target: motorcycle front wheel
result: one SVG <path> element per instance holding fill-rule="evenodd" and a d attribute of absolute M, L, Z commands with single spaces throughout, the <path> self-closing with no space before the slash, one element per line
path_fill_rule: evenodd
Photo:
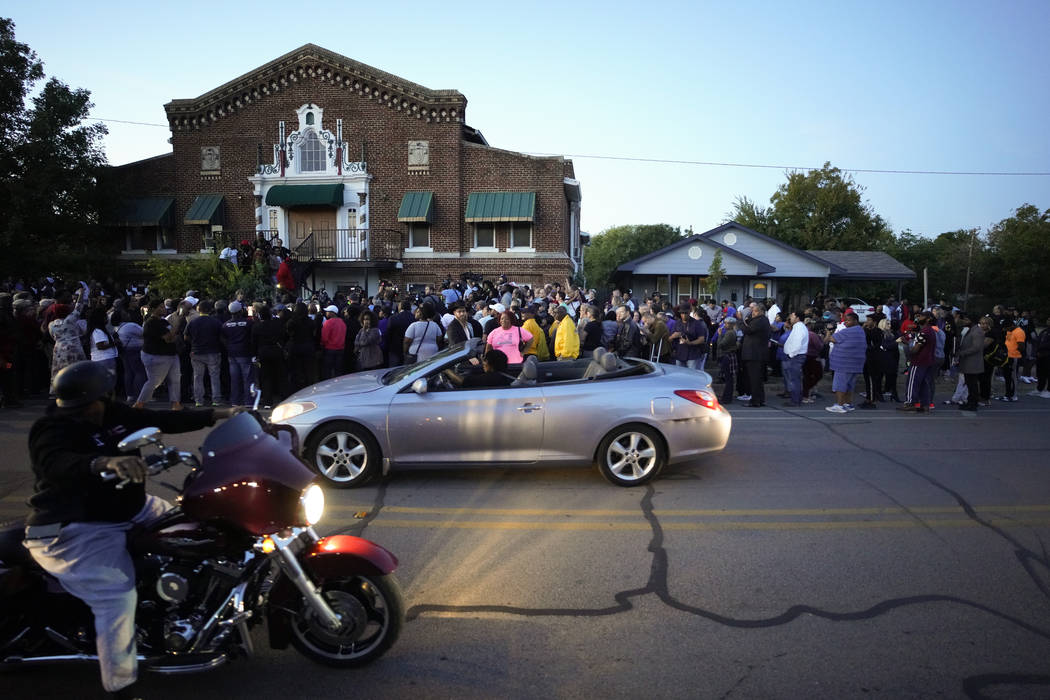
<path fill-rule="evenodd" d="M 312 660 L 325 665 L 344 668 L 366 665 L 388 651 L 399 636 L 404 620 L 404 604 L 399 584 L 392 574 L 382 576 L 362 576 L 326 581 L 322 587 L 322 595 L 343 622 L 338 630 L 331 629 L 319 619 L 305 600 L 301 599 L 298 612 L 292 620 L 292 641 L 297 650 Z"/>

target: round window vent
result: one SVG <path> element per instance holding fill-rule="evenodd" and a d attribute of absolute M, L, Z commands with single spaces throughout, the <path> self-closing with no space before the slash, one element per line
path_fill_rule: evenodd
<path fill-rule="evenodd" d="M 732 232 L 725 233 L 723 240 L 724 244 L 731 246 L 737 242 L 737 238 L 736 234 Z"/>
<path fill-rule="evenodd" d="M 700 245 L 694 245 L 688 249 L 688 255 L 691 259 L 696 260 L 701 258 L 703 251 Z"/>

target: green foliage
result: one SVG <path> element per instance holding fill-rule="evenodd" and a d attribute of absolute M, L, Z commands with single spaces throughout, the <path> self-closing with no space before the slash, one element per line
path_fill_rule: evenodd
<path fill-rule="evenodd" d="M 169 260 L 157 257 L 150 260 L 147 266 L 152 277 L 151 288 L 158 295 L 165 297 L 180 297 L 189 289 L 198 290 L 205 298 L 231 300 L 238 289 L 243 290 L 247 299 L 252 300 L 271 299 L 275 290 L 269 280 L 268 271 L 259 263 L 246 273 L 239 268 L 214 256 L 207 256 L 182 260 Z"/>
<path fill-rule="evenodd" d="M 1047 273 L 1050 268 L 1050 209 L 1041 212 L 1038 208 L 1030 204 L 1025 204 L 1015 210 L 1014 215 L 997 223 L 988 231 L 988 244 L 992 259 L 991 272 L 995 283 L 994 296 L 997 301 L 1028 308 L 1038 308 L 1042 314 L 1050 307 L 1050 290 L 1046 287 Z"/>
<path fill-rule="evenodd" d="M 723 264 L 722 250 L 716 250 L 709 268 L 707 277 L 704 283 L 706 292 L 713 297 L 716 297 L 721 283 L 727 274 Z"/>
<path fill-rule="evenodd" d="M 592 237 L 585 254 L 584 274 L 590 286 L 600 290 L 612 287 L 612 278 L 617 267 L 629 261 L 660 249 L 682 239 L 681 229 L 664 224 L 655 225 L 629 225 L 610 228 Z"/>
<path fill-rule="evenodd" d="M 855 183 L 852 177 L 826 162 L 822 168 L 804 173 L 795 171 L 787 173 L 787 182 L 781 185 L 771 198 L 771 208 L 761 208 L 745 197 L 738 198 L 730 215 L 734 221 L 803 250 L 878 250 L 889 244 L 892 239 L 892 233 L 884 221 L 862 198 L 863 188 Z"/>
<path fill-rule="evenodd" d="M 86 271 L 103 264 L 107 257 L 99 219 L 101 193 L 96 179 L 106 160 L 100 143 L 107 130 L 102 124 L 83 124 L 92 106 L 89 91 L 71 88 L 52 77 L 26 107 L 25 99 L 35 83 L 44 77 L 43 68 L 35 53 L 15 40 L 13 21 L 0 18 L 0 130 L 0 245 L 6 250 L 1 272 L 22 274 L 73 267 Z"/>

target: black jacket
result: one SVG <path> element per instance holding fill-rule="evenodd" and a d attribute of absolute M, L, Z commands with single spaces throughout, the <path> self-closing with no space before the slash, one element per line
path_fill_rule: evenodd
<path fill-rule="evenodd" d="M 117 481 L 104 481 L 91 470 L 90 464 L 96 457 L 121 455 L 116 445 L 130 433 L 152 425 L 167 433 L 187 432 L 214 425 L 213 410 L 156 411 L 133 408 L 123 404 L 108 402 L 101 427 L 78 416 L 66 415 L 52 404 L 45 416 L 34 423 L 29 434 L 29 452 L 36 479 L 34 493 L 27 501 L 32 510 L 27 522 L 34 525 L 80 521 L 127 522 L 145 505 L 145 484 L 128 483 L 121 489 L 116 489 Z"/>
<path fill-rule="evenodd" d="M 450 345 L 463 342 L 467 339 L 466 331 L 458 321 L 453 321 L 448 327 L 447 332 L 448 340 Z M 482 329 L 480 323 L 476 320 L 472 318 L 468 318 L 468 323 L 472 330 L 472 337 L 479 338 L 482 336 Z"/>
<path fill-rule="evenodd" d="M 766 361 L 768 353 L 768 348 L 771 332 L 771 326 L 766 315 L 753 315 L 742 324 L 742 330 L 744 334 L 741 350 L 741 361 Z"/>

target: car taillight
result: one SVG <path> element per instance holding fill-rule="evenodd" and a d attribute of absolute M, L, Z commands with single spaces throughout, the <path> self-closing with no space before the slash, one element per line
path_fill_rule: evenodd
<path fill-rule="evenodd" d="M 676 390 L 674 393 L 678 396 L 712 410 L 718 410 L 719 406 L 718 400 L 714 394 L 710 392 L 702 390 Z"/>

